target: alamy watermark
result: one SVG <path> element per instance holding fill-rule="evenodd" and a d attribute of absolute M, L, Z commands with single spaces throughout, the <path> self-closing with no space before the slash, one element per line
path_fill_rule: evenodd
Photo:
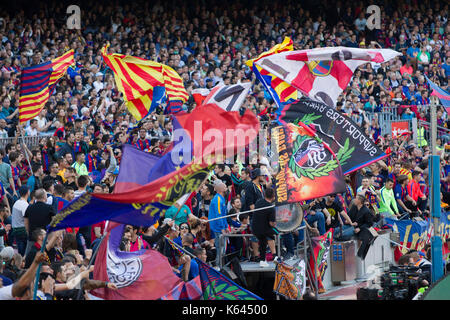
<path fill-rule="evenodd" d="M 69 5 L 71 6 L 67 7 L 66 13 L 71 15 L 67 18 L 66 24 L 68 29 L 70 30 L 77 29 L 77 30 L 81 29 L 81 11 L 79 6 L 75 5 Z"/>
<path fill-rule="evenodd" d="M 381 29 L 381 10 L 379 6 L 375 5 L 369 5 L 371 6 L 367 7 L 366 12 L 367 14 L 371 14 L 367 19 L 366 25 L 369 30 L 377 29 Z"/>

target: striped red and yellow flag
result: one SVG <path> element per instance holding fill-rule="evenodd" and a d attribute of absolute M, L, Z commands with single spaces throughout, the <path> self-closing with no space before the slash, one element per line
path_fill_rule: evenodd
<path fill-rule="evenodd" d="M 160 63 L 132 56 L 128 56 L 121 54 L 108 54 L 107 50 L 110 45 L 106 45 L 102 50 L 102 55 L 105 62 L 112 70 L 114 74 L 115 81 L 119 91 L 123 93 L 128 109 L 133 116 L 139 121 L 145 117 L 148 113 L 153 111 L 167 96 L 168 101 L 179 100 L 185 102 L 188 98 L 182 79 L 173 69 Z"/>
<path fill-rule="evenodd" d="M 75 65 L 74 56 L 74 51 L 70 50 L 61 56 L 52 60 L 39 65 L 29 67 L 22 70 L 21 79 L 20 97 L 19 102 L 19 122 L 22 123 L 32 119 L 39 115 L 39 114 L 47 102 L 56 84 L 66 73 L 68 68 Z"/>
<path fill-rule="evenodd" d="M 286 82 L 275 76 L 267 71 L 256 65 L 253 63 L 264 57 L 282 52 L 289 51 L 293 51 L 293 41 L 289 37 L 285 37 L 282 43 L 274 46 L 269 50 L 262 53 L 255 59 L 250 59 L 244 63 L 253 70 L 254 65 L 258 69 L 259 73 L 263 76 L 268 76 L 272 79 L 268 84 L 274 89 L 277 94 L 279 98 L 280 102 L 287 102 L 292 99 L 293 100 L 298 100 L 298 91 L 293 87 Z"/>
<path fill-rule="evenodd" d="M 253 67 L 254 62 L 255 62 L 266 56 L 267 56 L 278 53 L 288 51 L 293 51 L 293 42 L 291 38 L 287 37 L 285 37 L 282 43 L 274 46 L 269 50 L 262 53 L 257 57 L 258 58 L 248 60 L 244 63 L 252 69 Z"/>
<path fill-rule="evenodd" d="M 189 96 L 184 86 L 182 79 L 176 71 L 170 67 L 166 65 L 162 65 L 163 69 L 164 82 L 168 98 L 168 101 L 180 101 L 185 102 L 188 100 Z"/>

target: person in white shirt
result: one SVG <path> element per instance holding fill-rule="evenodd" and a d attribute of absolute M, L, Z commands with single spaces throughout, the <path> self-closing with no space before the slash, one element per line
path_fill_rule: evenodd
<path fill-rule="evenodd" d="M 0 138 L 8 138 L 8 133 L 6 129 L 5 128 L 7 127 L 7 123 L 5 119 L 0 119 Z"/>
<path fill-rule="evenodd" d="M 97 93 L 102 89 L 104 89 L 103 77 L 103 73 L 99 72 L 97 72 L 96 75 L 96 80 L 93 84 L 94 87 Z"/>
<path fill-rule="evenodd" d="M 24 185 L 19 188 L 19 194 L 20 198 L 14 204 L 12 208 L 12 228 L 14 237 L 18 248 L 18 252 L 23 256 L 25 255 L 25 251 L 27 243 L 27 234 L 25 226 L 24 219 L 25 212 L 29 205 L 28 200 L 30 194 L 28 186 Z"/>
<path fill-rule="evenodd" d="M 26 136 L 37 136 L 38 134 L 38 129 L 37 131 L 38 125 L 38 121 L 35 119 L 31 119 L 30 122 L 29 126 L 25 129 Z"/>
<path fill-rule="evenodd" d="M 31 265 L 23 275 L 14 283 L 10 285 L 4 287 L 0 280 L 0 300 L 15 300 L 16 298 L 20 298 L 23 300 L 32 298 L 31 284 L 35 278 L 36 272 L 40 263 L 46 262 L 46 254 L 42 252 L 38 251 Z"/>

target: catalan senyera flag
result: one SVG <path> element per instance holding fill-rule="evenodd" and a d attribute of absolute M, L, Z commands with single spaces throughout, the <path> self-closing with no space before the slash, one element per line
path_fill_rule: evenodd
<path fill-rule="evenodd" d="M 123 93 L 128 109 L 133 116 L 139 121 L 156 108 L 160 104 L 166 100 L 170 103 L 175 103 L 184 102 L 188 99 L 188 95 L 184 87 L 181 77 L 170 67 L 157 62 L 152 61 L 137 57 L 115 53 L 111 55 L 107 52 L 109 45 L 102 48 L 102 55 L 105 62 L 112 70 L 114 74 L 115 81 L 119 91 Z"/>
<path fill-rule="evenodd" d="M 293 41 L 289 37 L 285 37 L 284 41 L 280 44 L 276 45 L 269 50 L 260 54 L 257 58 L 246 61 L 246 65 L 250 67 L 255 74 L 256 78 L 261 82 L 277 104 L 279 107 L 283 103 L 293 102 L 299 98 L 298 91 L 294 87 L 254 63 L 265 57 L 282 52 L 289 51 L 293 51 Z"/>
<path fill-rule="evenodd" d="M 59 79 L 63 77 L 69 67 L 75 65 L 74 56 L 74 51 L 70 50 L 61 56 L 45 63 L 29 67 L 22 69 L 19 105 L 19 122 L 22 123 L 34 118 L 39 115 L 39 114 L 47 102 L 53 90 Z"/>
<path fill-rule="evenodd" d="M 168 113 L 176 113 L 182 110 L 181 108 L 182 104 L 188 100 L 189 96 L 184 86 L 182 79 L 176 71 L 167 65 L 163 65 L 163 72 L 164 82 L 166 90 L 167 96 L 167 103 Z"/>

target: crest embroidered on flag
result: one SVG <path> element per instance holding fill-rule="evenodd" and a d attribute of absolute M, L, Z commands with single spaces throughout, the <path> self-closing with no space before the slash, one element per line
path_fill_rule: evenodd
<path fill-rule="evenodd" d="M 382 63 L 390 60 L 402 54 L 389 49 L 368 49 L 337 47 L 328 47 L 326 48 L 320 48 L 295 51 L 286 51 L 279 53 L 265 56 L 255 62 L 256 65 L 284 81 L 304 94 L 314 100 L 322 102 L 330 106 L 335 106 L 337 98 L 348 85 L 357 67 L 364 64 L 372 62 L 377 63 Z"/>

